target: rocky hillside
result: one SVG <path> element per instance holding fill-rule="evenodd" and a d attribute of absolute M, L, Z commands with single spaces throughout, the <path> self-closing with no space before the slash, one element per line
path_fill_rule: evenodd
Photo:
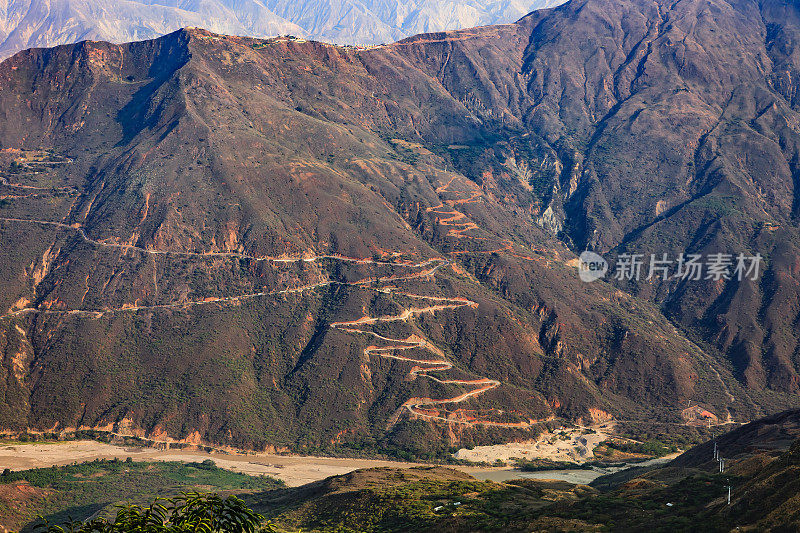
<path fill-rule="evenodd" d="M 488 442 L 529 435 L 555 416 L 585 422 L 614 418 L 646 425 L 741 421 L 797 403 L 797 240 L 795 174 L 797 133 L 794 94 L 796 8 L 789 4 L 695 0 L 675 5 L 629 0 L 588 0 L 533 14 L 515 24 L 424 35 L 368 51 L 289 39 L 257 40 L 186 29 L 153 41 L 121 45 L 90 43 L 23 52 L 0 65 L 0 139 L 3 179 L 0 208 L 3 372 L 0 426 L 18 429 L 82 428 L 256 447 L 286 446 L 305 451 L 340 447 L 425 454 L 440 443 Z M 603 253 L 762 253 L 767 269 L 758 280 L 677 280 L 587 284 L 578 280 L 574 252 L 588 245 Z"/>

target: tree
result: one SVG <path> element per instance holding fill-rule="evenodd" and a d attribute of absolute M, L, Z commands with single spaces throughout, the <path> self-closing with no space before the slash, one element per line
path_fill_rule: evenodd
<path fill-rule="evenodd" d="M 40 533 L 181 533 L 185 532 L 202 533 L 255 533 L 260 531 L 264 518 L 247 507 L 243 501 L 233 495 L 223 499 L 219 494 L 205 494 L 189 491 L 173 498 L 157 499 L 148 507 L 133 505 L 121 506 L 114 521 L 110 522 L 105 519 L 96 519 L 85 522 L 72 522 L 63 526 L 43 524 L 34 530 Z M 267 532 L 273 530 L 268 526 Z"/>

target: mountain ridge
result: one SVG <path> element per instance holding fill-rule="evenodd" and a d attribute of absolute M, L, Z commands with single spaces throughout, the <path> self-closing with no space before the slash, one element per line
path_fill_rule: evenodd
<path fill-rule="evenodd" d="M 552 0 L 503 1 L 488 4 L 471 0 L 453 0 L 445 4 L 423 0 L 383 2 L 363 2 L 355 0 L 308 0 L 303 3 L 274 0 L 217 0 L 198 4 L 183 1 L 168 5 L 149 0 L 125 0 L 118 2 L 103 0 L 58 0 L 51 2 L 40 0 L 7 0 L 0 8 L 0 60 L 26 48 L 51 46 L 86 40 L 103 40 L 117 43 L 148 39 L 169 33 L 185 26 L 206 27 L 221 34 L 242 35 L 265 38 L 285 33 L 343 44 L 368 45 L 394 41 L 417 33 L 454 29 L 503 22 L 512 22 L 534 9 L 551 6 Z"/>
<path fill-rule="evenodd" d="M 573 251 L 601 214 L 610 229 L 592 243 L 602 252 L 649 235 L 608 207 L 628 197 L 639 224 L 653 229 L 664 223 L 710 231 L 706 216 L 737 225 L 743 216 L 723 198 L 706 198 L 701 215 L 688 216 L 680 202 L 652 221 L 648 195 L 618 195 L 615 168 L 635 168 L 651 178 L 630 185 L 667 187 L 640 151 L 624 148 L 610 170 L 591 147 L 607 142 L 628 143 L 628 127 L 647 114 L 625 106 L 646 95 L 698 102 L 722 71 L 690 69 L 686 89 L 675 92 L 674 55 L 654 54 L 672 15 L 647 3 L 592 0 L 532 14 L 515 24 L 424 35 L 368 51 L 286 39 L 259 40 L 186 29 L 157 40 L 123 45 L 88 43 L 21 53 L 0 64 L 0 82 L 8 96 L 0 100 L 0 136 L 5 194 L 1 213 L 4 241 L 29 244 L 4 255 L 4 392 L 11 399 L 1 417 L 5 428 L 131 427 L 145 435 L 198 436 L 207 441 L 244 447 L 289 446 L 302 452 L 340 445 L 411 449 L 424 454 L 440 444 L 490 442 L 523 437 L 561 419 L 586 423 L 608 419 L 694 430 L 697 421 L 685 415 L 687 402 L 701 403 L 719 423 L 746 420 L 795 402 L 790 334 L 781 349 L 743 364 L 719 336 L 744 322 L 740 314 L 711 314 L 701 329 L 676 319 L 675 308 L 703 314 L 707 294 L 753 298 L 770 285 L 707 282 L 663 284 L 673 299 L 663 299 L 656 284 L 583 284 L 576 275 Z M 593 19 L 614 17 L 622 32 L 600 80 L 584 78 L 584 53 L 594 57 L 598 49 L 572 47 L 573 39 L 603 44 Z M 791 239 L 747 243 L 759 251 L 775 246 L 766 283 L 781 279 L 791 301 Z M 685 150 L 684 139 L 656 126 L 636 133 L 641 144 L 664 142 L 671 150 Z M 780 300 L 763 311 L 792 321 L 791 305 Z M 717 24 L 740 23 L 752 4 L 744 3 Z M 727 162 L 711 133 L 705 137 L 711 161 Z M 740 244 L 723 232 L 709 234 L 721 248 Z M 748 185 L 736 201 L 755 202 L 762 194 Z M 746 89 L 759 80 L 747 70 L 736 82 Z M 758 365 L 771 370 L 774 380 L 756 381 Z M 672 250 L 688 251 L 697 241 L 676 241 Z M 756 320 L 777 339 L 781 326 Z M 588 108 L 610 115 L 593 125 Z M 625 99 L 610 98 L 615 78 Z M 714 176 L 730 190 L 724 166 Z M 789 122 L 795 111 L 775 108 Z M 788 189 L 774 188 L 784 204 Z M 703 149 L 695 165 L 706 169 Z M 715 3 L 692 2 L 701 11 Z"/>

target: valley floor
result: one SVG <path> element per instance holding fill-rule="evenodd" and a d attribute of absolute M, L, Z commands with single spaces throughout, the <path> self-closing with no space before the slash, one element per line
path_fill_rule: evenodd
<path fill-rule="evenodd" d="M 268 475 L 281 480 L 289 487 L 299 486 L 335 475 L 340 475 L 359 469 L 378 467 L 411 468 L 420 464 L 372 459 L 320 457 L 258 453 L 240 454 L 211 453 L 192 450 L 161 450 L 153 448 L 127 447 L 86 440 L 47 443 L 0 445 L 0 469 L 9 468 L 14 471 L 27 469 L 66 465 L 102 459 L 125 459 L 129 457 L 136 461 L 172 461 L 195 462 L 211 459 L 221 468 L 251 475 Z M 500 468 L 461 466 L 456 468 L 470 474 L 509 470 Z"/>

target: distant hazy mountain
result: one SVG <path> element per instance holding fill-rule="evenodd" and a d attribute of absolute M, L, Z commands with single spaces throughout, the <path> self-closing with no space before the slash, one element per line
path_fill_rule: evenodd
<path fill-rule="evenodd" d="M 457 29 L 515 21 L 533 10 L 561 4 L 565 0 L 299 0 L 265 0 L 265 5 L 274 13 L 301 26 L 307 35 L 339 43 L 372 43 L 387 42 L 426 32 Z"/>
<path fill-rule="evenodd" d="M 25 48 L 53 46 L 87 39 L 123 42 L 152 38 L 186 26 L 199 26 L 221 33 L 266 37 L 287 33 L 340 43 L 367 44 L 391 41 L 419 33 L 515 21 L 534 9 L 559 4 L 561 0 L 254 0 L 0 0 L 0 58 L 5 58 Z"/>

